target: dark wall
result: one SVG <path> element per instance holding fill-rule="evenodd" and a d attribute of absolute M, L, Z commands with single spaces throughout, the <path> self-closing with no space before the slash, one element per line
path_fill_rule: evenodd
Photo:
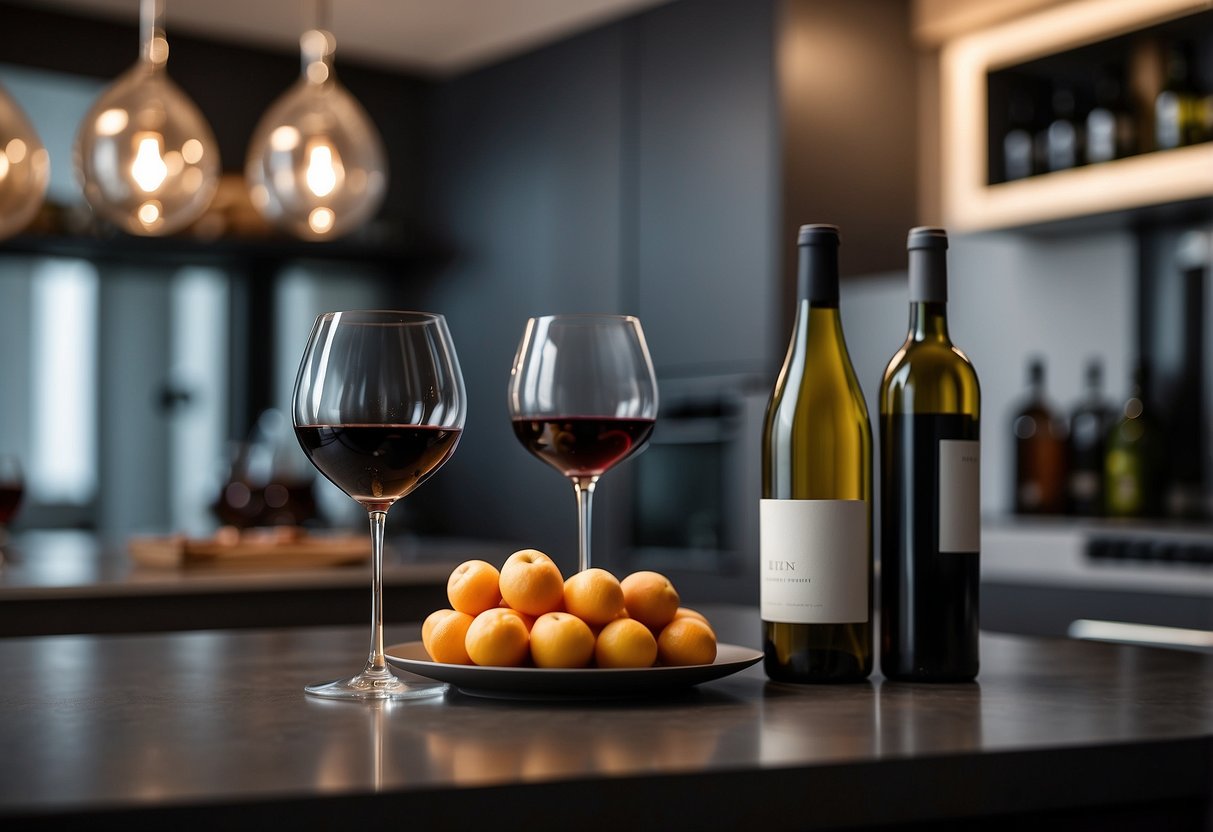
<path fill-rule="evenodd" d="M 272 102 L 299 77 L 300 61 L 297 52 L 276 52 L 226 44 L 173 32 L 170 6 L 166 21 L 170 52 L 168 74 L 197 104 L 215 131 L 224 170 L 242 173 L 249 140 L 259 119 Z M 24 6 L 0 3 L 0 62 L 111 80 L 136 63 L 139 47 L 137 3 L 131 3 L 131 23 L 41 11 Z M 359 65 L 343 60 L 339 39 L 336 66 L 338 78 L 364 106 L 382 134 L 391 167 L 389 190 L 380 216 L 411 224 L 422 214 L 418 171 L 422 100 L 430 82 L 416 77 Z"/>

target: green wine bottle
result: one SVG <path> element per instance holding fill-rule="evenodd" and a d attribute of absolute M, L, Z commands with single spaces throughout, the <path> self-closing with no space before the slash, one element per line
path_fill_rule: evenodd
<path fill-rule="evenodd" d="M 880 387 L 881 495 L 881 669 L 886 678 L 913 681 L 956 681 L 972 679 L 978 671 L 980 512 L 980 390 L 977 374 L 967 357 L 951 342 L 947 322 L 946 230 L 940 228 L 913 228 L 909 234 L 910 324 L 906 340 L 889 362 Z"/>
<path fill-rule="evenodd" d="M 799 232 L 798 307 L 791 342 L 768 406 L 763 435 L 763 498 L 761 504 L 760 585 L 765 671 L 773 680 L 799 682 L 855 681 L 865 679 L 872 670 L 871 430 L 866 405 L 845 344 L 839 311 L 838 230 L 834 225 L 804 225 Z"/>

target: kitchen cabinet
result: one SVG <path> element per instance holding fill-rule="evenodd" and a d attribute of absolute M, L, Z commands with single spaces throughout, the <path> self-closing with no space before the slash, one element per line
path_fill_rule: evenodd
<path fill-rule="evenodd" d="M 1085 49 L 1094 61 L 1103 59 L 1098 46 L 1123 52 L 1120 58 L 1131 66 L 1128 82 L 1140 107 L 1149 107 L 1160 83 L 1158 62 L 1141 53 L 1135 36 L 1195 39 L 1198 54 L 1209 54 L 1213 39 L 1208 4 L 1197 0 L 1157 0 L 1148 4 L 1117 0 L 1073 0 L 944 41 L 940 54 L 940 212 L 945 223 L 957 232 L 1024 227 L 1099 216 L 1109 221 L 1146 214 L 1168 218 L 1210 215 L 1213 204 L 1213 141 L 1135 155 L 1005 182 L 996 169 L 1000 139 L 996 126 L 1003 123 L 1005 100 L 994 100 L 996 73 Z M 1207 57 L 1193 68 L 1203 82 L 1212 82 Z M 1139 135 L 1151 130 L 1148 117 L 1142 123 Z"/>

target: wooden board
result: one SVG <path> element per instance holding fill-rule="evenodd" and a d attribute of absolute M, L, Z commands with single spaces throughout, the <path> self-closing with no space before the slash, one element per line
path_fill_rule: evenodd
<path fill-rule="evenodd" d="M 236 533 L 229 530 L 208 538 L 189 538 L 182 535 L 155 537 L 134 537 L 127 543 L 132 560 L 141 566 L 164 568 L 216 567 L 221 568 L 314 568 L 365 562 L 369 562 L 370 548 L 369 537 L 364 535 L 312 535 L 307 533 L 278 530 L 256 530 Z"/>

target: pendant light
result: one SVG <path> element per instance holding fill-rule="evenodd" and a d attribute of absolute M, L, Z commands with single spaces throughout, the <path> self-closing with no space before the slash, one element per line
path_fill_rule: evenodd
<path fill-rule="evenodd" d="M 268 221 L 299 237 L 312 240 L 331 239 L 355 229 L 372 216 L 383 201 L 387 183 L 387 163 L 380 136 L 364 108 L 334 77 L 335 37 L 324 28 L 328 3 L 321 0 L 317 8 L 317 26 L 301 36 L 302 77 L 267 110 L 254 131 L 244 171 L 252 203 Z"/>
<path fill-rule="evenodd" d="M 26 227 L 42 205 L 49 180 L 49 155 L 25 113 L 0 85 L 0 240 L 12 236 Z"/>
<path fill-rule="evenodd" d="M 170 234 L 190 224 L 206 210 L 217 188 L 220 166 L 217 144 L 210 127 L 196 105 L 167 77 L 166 66 L 169 50 L 163 27 L 164 0 L 141 0 L 141 53 L 138 62 L 102 92 L 83 119 L 75 141 L 74 161 L 86 198 L 95 211 L 132 234 L 157 235 Z"/>

